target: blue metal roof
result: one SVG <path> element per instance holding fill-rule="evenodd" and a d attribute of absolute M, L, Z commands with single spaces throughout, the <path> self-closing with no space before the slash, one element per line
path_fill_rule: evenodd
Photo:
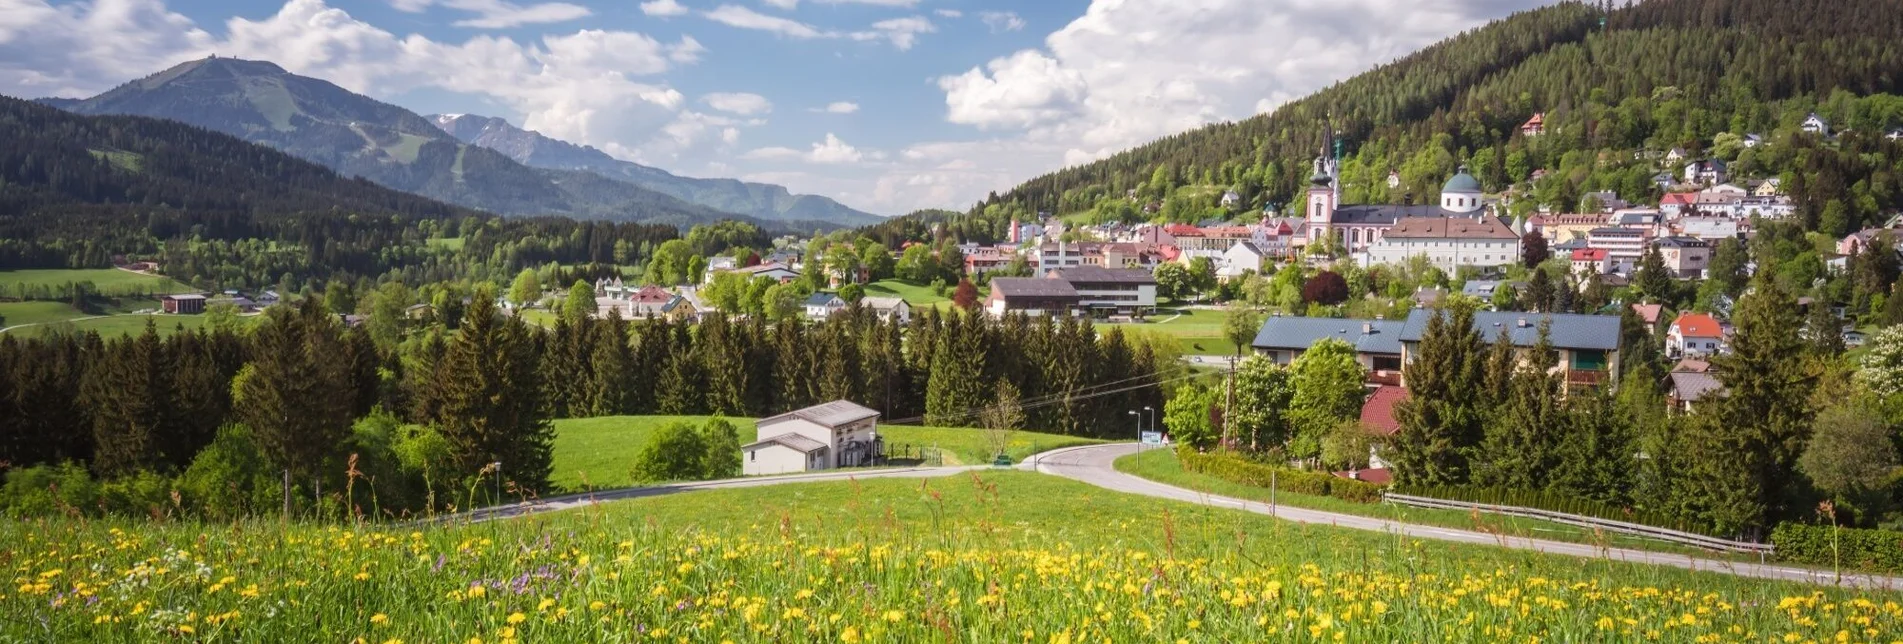
<path fill-rule="evenodd" d="M 1305 350 L 1325 338 L 1339 339 L 1353 345 L 1358 353 L 1400 355 L 1402 322 L 1391 320 L 1370 320 L 1306 317 L 1272 317 L 1264 322 L 1252 344 L 1255 348 L 1266 349 Z"/>
<path fill-rule="evenodd" d="M 1551 319 L 1550 342 L 1556 349 L 1615 350 L 1619 348 L 1621 326 L 1619 317 L 1610 315 L 1552 314 L 1481 311 L 1474 314 L 1474 325 L 1484 341 L 1493 342 L 1504 328 L 1514 346 L 1531 347 L 1537 344 L 1541 322 Z M 1403 342 L 1420 342 L 1429 321 L 1437 311 L 1426 309 L 1416 309 L 1410 313 L 1398 338 Z"/>

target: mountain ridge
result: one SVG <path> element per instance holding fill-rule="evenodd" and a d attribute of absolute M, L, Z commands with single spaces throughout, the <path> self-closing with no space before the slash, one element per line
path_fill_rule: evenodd
<path fill-rule="evenodd" d="M 854 209 L 823 196 L 793 193 L 783 186 L 721 178 L 699 178 L 679 176 L 661 169 L 617 159 L 594 147 L 568 142 L 512 125 L 504 118 L 471 114 L 439 114 L 424 117 L 460 141 L 494 150 L 528 166 L 548 169 L 588 171 L 635 184 L 692 203 L 764 219 L 832 221 L 847 225 L 861 225 L 879 222 L 885 218 Z"/>

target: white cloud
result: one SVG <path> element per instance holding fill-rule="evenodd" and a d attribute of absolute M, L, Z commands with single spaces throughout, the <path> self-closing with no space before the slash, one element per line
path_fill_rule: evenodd
<path fill-rule="evenodd" d="M 831 164 L 857 163 L 863 156 L 859 150 L 841 140 L 832 133 L 828 133 L 823 141 L 815 144 L 808 158 L 815 163 Z"/>
<path fill-rule="evenodd" d="M 947 93 L 948 121 L 984 128 L 1003 127 L 1034 127 L 1068 120 L 1082 111 L 1089 88 L 1084 74 L 1039 51 L 1023 50 L 1008 57 L 991 60 L 984 69 L 974 68 L 959 76 L 949 76 L 938 79 L 938 86 Z"/>
<path fill-rule="evenodd" d="M 667 17 L 683 15 L 690 11 L 676 0 L 652 0 L 640 4 L 641 11 L 646 15 L 660 17 Z"/>
<path fill-rule="evenodd" d="M 1010 11 L 981 11 L 978 15 L 981 21 L 994 33 L 1009 31 L 1017 31 L 1023 29 L 1027 24 L 1017 13 Z"/>
<path fill-rule="evenodd" d="M 737 142 L 740 136 L 740 132 L 738 128 L 732 127 L 727 127 L 721 131 L 721 139 L 724 144 L 731 145 Z"/>
<path fill-rule="evenodd" d="M 456 26 L 484 29 L 500 29 L 532 24 L 563 22 L 593 15 L 590 9 L 579 5 L 563 2 L 538 3 L 524 6 L 501 0 L 392 0 L 391 5 L 398 10 L 415 13 L 421 12 L 434 5 L 477 14 L 477 17 L 454 22 Z"/>
<path fill-rule="evenodd" d="M 933 12 L 940 17 L 957 19 L 963 16 L 963 12 L 955 9 L 937 9 Z"/>
<path fill-rule="evenodd" d="M 802 158 L 805 154 L 795 149 L 784 147 L 766 147 L 752 150 L 742 155 L 742 158 L 754 160 L 785 160 Z"/>
<path fill-rule="evenodd" d="M 873 23 L 870 30 L 850 33 L 852 39 L 861 41 L 882 39 L 890 41 L 895 48 L 902 51 L 909 50 L 916 42 L 917 34 L 936 32 L 936 26 L 923 16 L 912 16 L 903 18 L 889 19 Z"/>
<path fill-rule="evenodd" d="M 920 0 L 815 0 L 824 4 L 857 4 L 890 7 L 895 7 L 910 8 L 916 6 Z M 767 0 L 771 2 L 774 0 Z"/>
<path fill-rule="evenodd" d="M 749 93 L 722 93 L 713 93 L 703 96 L 702 101 L 716 110 L 746 116 L 769 113 L 772 108 L 771 102 L 761 95 Z"/>
<path fill-rule="evenodd" d="M 793 10 L 797 8 L 799 0 L 762 0 L 762 4 L 785 10 Z"/>
<path fill-rule="evenodd" d="M 825 106 L 818 108 L 814 108 L 809 111 L 832 114 L 852 114 L 858 112 L 860 107 L 857 103 L 846 101 L 838 101 L 830 103 Z"/>
<path fill-rule="evenodd" d="M 806 39 L 833 37 L 829 34 L 811 25 L 791 19 L 763 14 L 749 8 L 735 5 L 723 5 L 705 14 L 708 19 L 738 28 L 766 31 L 793 38 Z"/>

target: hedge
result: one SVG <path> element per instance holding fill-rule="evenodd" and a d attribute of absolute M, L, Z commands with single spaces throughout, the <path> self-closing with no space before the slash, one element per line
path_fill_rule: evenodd
<path fill-rule="evenodd" d="M 1418 486 L 1396 485 L 1392 491 L 1397 494 L 1490 505 L 1520 507 L 1639 524 L 1711 536 L 1720 536 L 1709 525 L 1688 520 L 1684 516 L 1621 506 L 1542 491 L 1464 486 Z"/>
<path fill-rule="evenodd" d="M 1837 549 L 1833 554 L 1832 526 L 1820 526 L 1795 523 L 1782 523 L 1774 529 L 1771 536 L 1775 547 L 1774 554 L 1779 561 L 1894 573 L 1903 572 L 1903 532 L 1883 530 L 1836 528 Z"/>
<path fill-rule="evenodd" d="M 1303 494 L 1334 497 L 1349 501 L 1363 503 L 1378 503 L 1381 499 L 1382 487 L 1365 482 L 1346 479 L 1324 472 L 1282 468 L 1251 462 L 1231 454 L 1217 453 L 1199 453 L 1188 445 L 1178 447 L 1178 458 L 1184 470 L 1211 476 L 1235 483 L 1267 488 L 1273 483 L 1278 489 Z"/>

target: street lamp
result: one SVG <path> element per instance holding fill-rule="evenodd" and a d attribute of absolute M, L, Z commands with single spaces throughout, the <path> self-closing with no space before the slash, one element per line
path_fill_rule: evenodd
<path fill-rule="evenodd" d="M 1137 454 L 1137 463 L 1139 471 L 1141 471 L 1141 455 L 1144 448 L 1143 435 L 1143 416 L 1138 410 L 1128 410 L 1127 414 L 1136 417 L 1136 427 L 1139 433 L 1139 438 Z"/>

